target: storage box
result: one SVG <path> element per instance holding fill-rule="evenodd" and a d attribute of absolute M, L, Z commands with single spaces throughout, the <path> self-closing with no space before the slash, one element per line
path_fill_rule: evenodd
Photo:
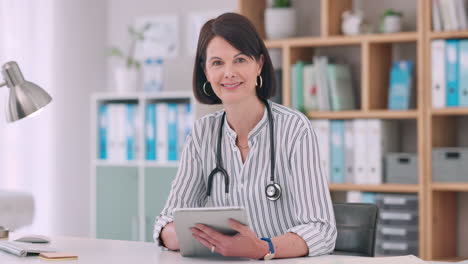
<path fill-rule="evenodd" d="M 397 256 L 406 255 L 418 255 L 418 243 L 414 242 L 391 242 L 377 241 L 376 246 L 375 254 L 378 256 L 394 256 L 399 255 Z"/>
<path fill-rule="evenodd" d="M 382 194 L 380 193 L 376 195 L 376 204 L 380 209 L 389 210 L 398 210 L 414 212 L 418 210 L 418 199 L 417 195 L 411 194 Z"/>
<path fill-rule="evenodd" d="M 418 242 L 418 226 L 397 226 L 379 225 L 377 229 L 377 240 L 381 241 L 390 242 Z"/>
<path fill-rule="evenodd" d="M 432 152 L 432 176 L 434 182 L 468 182 L 468 148 L 434 148 Z"/>
<path fill-rule="evenodd" d="M 418 215 L 417 211 L 411 212 L 406 211 L 384 210 L 380 210 L 379 217 L 379 224 L 383 225 L 402 226 L 413 226 L 418 224 Z"/>
<path fill-rule="evenodd" d="M 408 184 L 418 184 L 418 162 L 417 155 L 413 153 L 387 153 L 385 156 L 385 182 L 389 183 Z"/>

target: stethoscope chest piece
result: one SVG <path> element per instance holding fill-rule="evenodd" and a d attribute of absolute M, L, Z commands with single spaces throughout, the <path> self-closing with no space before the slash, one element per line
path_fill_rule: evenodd
<path fill-rule="evenodd" d="M 276 183 L 272 183 L 272 184 L 267 185 L 265 191 L 266 195 L 269 200 L 274 201 L 278 200 L 281 196 L 282 192 L 280 185 Z"/>

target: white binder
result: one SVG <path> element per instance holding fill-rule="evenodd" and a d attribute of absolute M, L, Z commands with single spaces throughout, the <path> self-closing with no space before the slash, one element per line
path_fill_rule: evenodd
<path fill-rule="evenodd" d="M 432 68 L 431 72 L 432 80 L 432 104 L 433 108 L 442 108 L 446 107 L 446 88 L 445 65 L 445 40 L 433 40 L 431 44 L 431 60 Z"/>
<path fill-rule="evenodd" d="M 353 183 L 354 181 L 354 160 L 353 162 L 354 156 L 353 158 L 354 152 L 354 130 L 353 121 L 351 120 L 346 120 L 345 123 L 345 141 L 344 139 L 345 147 L 345 182 L 348 183 Z"/>
<path fill-rule="evenodd" d="M 352 122 L 354 134 L 353 146 L 354 145 L 353 159 L 354 175 L 354 184 L 366 184 L 367 172 L 366 167 L 367 157 L 366 153 L 367 153 L 367 145 L 366 135 L 367 137 L 366 131 L 367 127 L 365 119 L 356 119 Z"/>
<path fill-rule="evenodd" d="M 367 171 L 367 177 L 366 184 L 383 184 L 383 159 L 385 154 L 389 152 L 398 152 L 398 131 L 397 122 L 377 119 L 369 119 L 367 122 L 367 142 L 368 146 Z"/>

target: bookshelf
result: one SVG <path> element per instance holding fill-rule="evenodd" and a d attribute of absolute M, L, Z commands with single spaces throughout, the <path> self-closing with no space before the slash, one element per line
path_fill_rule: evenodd
<path fill-rule="evenodd" d="M 155 216 L 162 210 L 170 190 L 170 185 L 176 174 L 178 167 L 178 161 L 164 161 L 146 160 L 146 148 L 145 135 L 146 123 L 145 110 L 147 105 L 155 103 L 176 103 L 191 104 L 192 116 L 195 115 L 193 106 L 194 99 L 191 91 L 175 91 L 173 92 L 149 93 L 142 92 L 120 93 L 94 93 L 91 100 L 91 136 L 92 142 L 91 181 L 91 228 L 93 237 L 109 239 L 143 241 L 152 241 L 152 234 Z M 118 159 L 100 159 L 99 144 L 98 119 L 99 107 L 103 104 L 124 104 L 131 103 L 135 104 L 138 114 L 135 123 L 138 148 L 134 160 Z"/>
<path fill-rule="evenodd" d="M 440 183 L 432 182 L 431 168 L 432 148 L 458 146 L 455 137 L 458 127 L 457 118 L 468 116 L 468 108 L 432 109 L 431 92 L 431 41 L 435 39 L 468 38 L 468 31 L 433 32 L 431 21 L 431 0 L 414 0 L 408 1 L 416 11 L 414 29 L 407 32 L 388 34 L 374 34 L 354 36 L 343 36 L 340 32 L 341 15 L 343 11 L 351 9 L 353 5 L 353 0 L 319 0 L 308 3 L 315 8 L 320 8 L 320 16 L 314 21 L 318 24 L 320 34 L 309 36 L 299 36 L 292 38 L 265 41 L 267 48 L 282 50 L 282 82 L 283 104 L 290 107 L 292 101 L 291 76 L 291 65 L 298 60 L 310 60 L 316 49 L 334 47 L 347 48 L 351 47 L 358 51 L 360 60 L 360 67 L 358 71 L 360 104 L 359 109 L 351 111 L 331 112 L 307 112 L 310 119 L 345 119 L 370 118 L 400 120 L 410 120 L 416 123 L 416 146 L 418 158 L 418 184 L 403 184 L 359 185 L 353 184 L 330 184 L 330 191 L 335 192 L 358 191 L 394 193 L 416 193 L 419 201 L 419 257 L 428 260 L 457 261 L 467 259 L 457 255 L 457 225 L 457 193 L 468 192 L 468 183 Z M 390 64 L 394 45 L 413 45 L 416 58 L 416 108 L 406 111 L 398 111 L 386 110 Z M 238 0 L 238 11 L 252 21 L 261 35 L 265 39 L 263 17 L 266 1 Z M 400 1 L 392 1 L 390 5 L 395 4 L 394 8 L 399 8 Z M 303 26 L 317 26 L 309 23 Z M 387 1 L 379 0 L 384 5 Z"/>
<path fill-rule="evenodd" d="M 432 99 L 430 79 L 432 68 L 430 63 L 432 54 L 430 45 L 432 40 L 440 39 L 444 40 L 451 39 L 464 39 L 468 38 L 468 31 L 450 31 L 436 32 L 432 30 L 431 20 L 432 6 L 428 1 L 424 11 L 425 45 L 425 57 L 429 58 L 424 71 L 428 80 L 426 85 L 425 102 L 426 109 L 425 116 L 426 139 L 427 145 L 425 152 L 425 163 L 427 174 L 426 198 L 425 202 L 426 206 L 427 230 L 427 251 L 426 258 L 431 260 L 446 261 L 460 261 L 468 259 L 467 256 L 460 257 L 458 251 L 462 230 L 458 229 L 462 227 L 458 222 L 459 214 L 461 214 L 461 208 L 458 204 L 459 201 L 458 194 L 468 193 L 468 183 L 446 182 L 433 182 L 432 177 L 432 161 L 431 152 L 434 147 L 453 147 L 460 146 L 460 142 L 457 138 L 457 131 L 460 131 L 459 118 L 468 116 L 468 108 L 461 107 L 436 109 L 432 107 Z M 466 248 L 466 242 L 461 245 Z"/>

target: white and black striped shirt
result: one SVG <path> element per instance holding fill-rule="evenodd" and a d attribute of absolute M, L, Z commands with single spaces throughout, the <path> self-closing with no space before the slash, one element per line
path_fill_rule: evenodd
<path fill-rule="evenodd" d="M 226 119 L 223 127 L 222 150 L 222 165 L 230 177 L 229 193 L 225 194 L 225 184 L 221 174 L 214 175 L 210 198 L 206 194 L 208 176 L 215 167 L 218 134 L 223 112 L 219 111 L 197 120 L 191 133 L 187 139 L 176 177 L 172 184 L 170 195 L 162 212 L 155 220 L 154 239 L 158 242 L 161 229 L 168 223 L 173 221 L 173 209 L 189 207 L 226 206 L 238 206 L 245 207 L 248 213 L 252 230 L 260 237 L 276 237 L 291 231 L 304 239 L 309 249 L 309 256 L 326 254 L 333 251 L 337 234 L 335 220 L 327 181 L 320 164 L 318 144 L 316 135 L 307 117 L 299 112 L 275 103 L 270 102 L 274 121 L 274 137 L 276 162 L 274 180 L 281 185 L 283 191 L 280 199 L 276 201 L 269 201 L 265 194 L 265 188 L 270 182 L 270 137 L 266 107 L 263 117 L 248 135 L 248 143 L 250 150 L 243 164 L 240 151 L 236 145 L 236 133 L 228 124 Z"/>

